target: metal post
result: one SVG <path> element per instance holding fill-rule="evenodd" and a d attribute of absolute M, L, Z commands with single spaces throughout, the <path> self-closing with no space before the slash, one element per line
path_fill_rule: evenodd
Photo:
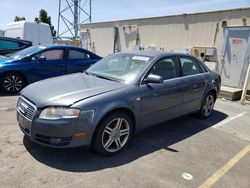
<path fill-rule="evenodd" d="M 74 38 L 76 38 L 78 34 L 78 23 L 79 25 L 78 20 L 78 15 L 79 17 L 78 12 L 78 8 L 79 10 L 78 5 L 78 0 L 74 0 L 74 34 L 75 34 Z M 79 2 L 80 4 L 80 1 Z"/>
<path fill-rule="evenodd" d="M 57 32 L 57 39 L 59 36 L 59 30 L 60 24 L 61 10 L 61 0 L 59 0 L 59 6 L 58 15 L 58 19 Z"/>
<path fill-rule="evenodd" d="M 89 20 L 91 24 L 92 20 L 92 0 L 89 1 L 90 5 L 89 3 L 90 8 L 89 6 L 90 9 L 89 12 Z"/>
<path fill-rule="evenodd" d="M 243 106 L 245 103 L 247 91 L 250 79 L 250 58 L 248 58 L 248 67 L 246 76 L 243 88 L 241 99 L 240 101 Z"/>
<path fill-rule="evenodd" d="M 68 35 L 70 34 L 74 39 L 78 38 L 80 31 L 80 24 L 87 22 L 91 22 L 92 20 L 91 11 L 92 13 L 92 1 L 90 0 L 85 0 L 84 3 L 80 3 L 83 1 L 79 0 L 59 0 L 58 24 L 57 33 L 57 38 L 72 38 Z M 63 30 L 62 27 L 62 23 L 65 28 Z M 89 5 L 90 7 L 87 6 Z"/>

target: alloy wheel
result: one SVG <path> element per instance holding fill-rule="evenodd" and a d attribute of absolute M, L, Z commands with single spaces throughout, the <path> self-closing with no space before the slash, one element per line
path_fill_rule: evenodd
<path fill-rule="evenodd" d="M 203 105 L 202 111 L 205 117 L 208 117 L 211 113 L 213 111 L 214 103 L 214 99 L 213 95 L 208 95 L 205 99 Z"/>
<path fill-rule="evenodd" d="M 3 85 L 3 89 L 8 92 L 15 93 L 20 91 L 23 87 L 24 83 L 23 84 L 23 80 L 19 75 L 11 74 L 13 75 L 9 75 L 4 78 Z"/>
<path fill-rule="evenodd" d="M 123 118 L 116 118 L 112 120 L 106 125 L 106 126 L 102 134 L 102 145 L 104 149 L 108 152 L 116 152 L 120 150 L 127 142 L 129 137 L 130 131 L 130 126 L 127 120 Z"/>

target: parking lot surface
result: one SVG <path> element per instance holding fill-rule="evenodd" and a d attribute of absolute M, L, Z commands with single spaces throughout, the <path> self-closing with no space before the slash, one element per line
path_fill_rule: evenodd
<path fill-rule="evenodd" d="M 112 157 L 104 157 L 96 154 L 85 148 L 63 149 L 56 149 L 43 147 L 33 143 L 23 137 L 22 133 L 19 129 L 16 121 L 15 106 L 18 96 L 0 96 L 0 186 L 3 187 L 94 187 L 150 187 L 208 187 L 210 186 L 224 188 L 233 187 L 250 187 L 250 105 L 243 106 L 236 102 L 224 101 L 218 98 L 215 108 L 215 110 L 211 117 L 205 120 L 201 120 L 191 115 L 169 121 L 145 130 L 137 134 L 124 152 Z"/>

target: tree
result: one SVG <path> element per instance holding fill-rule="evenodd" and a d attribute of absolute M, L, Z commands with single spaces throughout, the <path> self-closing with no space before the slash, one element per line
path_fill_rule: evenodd
<path fill-rule="evenodd" d="M 17 16 L 15 16 L 14 22 L 19 21 L 26 20 L 25 17 Z"/>
<path fill-rule="evenodd" d="M 54 27 L 51 23 L 51 18 L 52 17 L 48 16 L 47 12 L 43 9 L 41 9 L 39 13 L 39 17 L 37 17 L 35 18 L 35 22 L 40 23 L 40 22 L 42 23 L 46 23 L 50 26 L 52 35 L 55 36 L 56 36 L 56 31 Z"/>

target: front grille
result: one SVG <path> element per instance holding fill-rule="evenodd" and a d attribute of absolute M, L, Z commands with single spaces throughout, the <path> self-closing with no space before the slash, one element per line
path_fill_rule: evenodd
<path fill-rule="evenodd" d="M 17 104 L 17 109 L 20 114 L 30 121 L 32 121 L 33 118 L 36 110 L 36 106 L 26 99 L 22 97 L 20 97 Z"/>

